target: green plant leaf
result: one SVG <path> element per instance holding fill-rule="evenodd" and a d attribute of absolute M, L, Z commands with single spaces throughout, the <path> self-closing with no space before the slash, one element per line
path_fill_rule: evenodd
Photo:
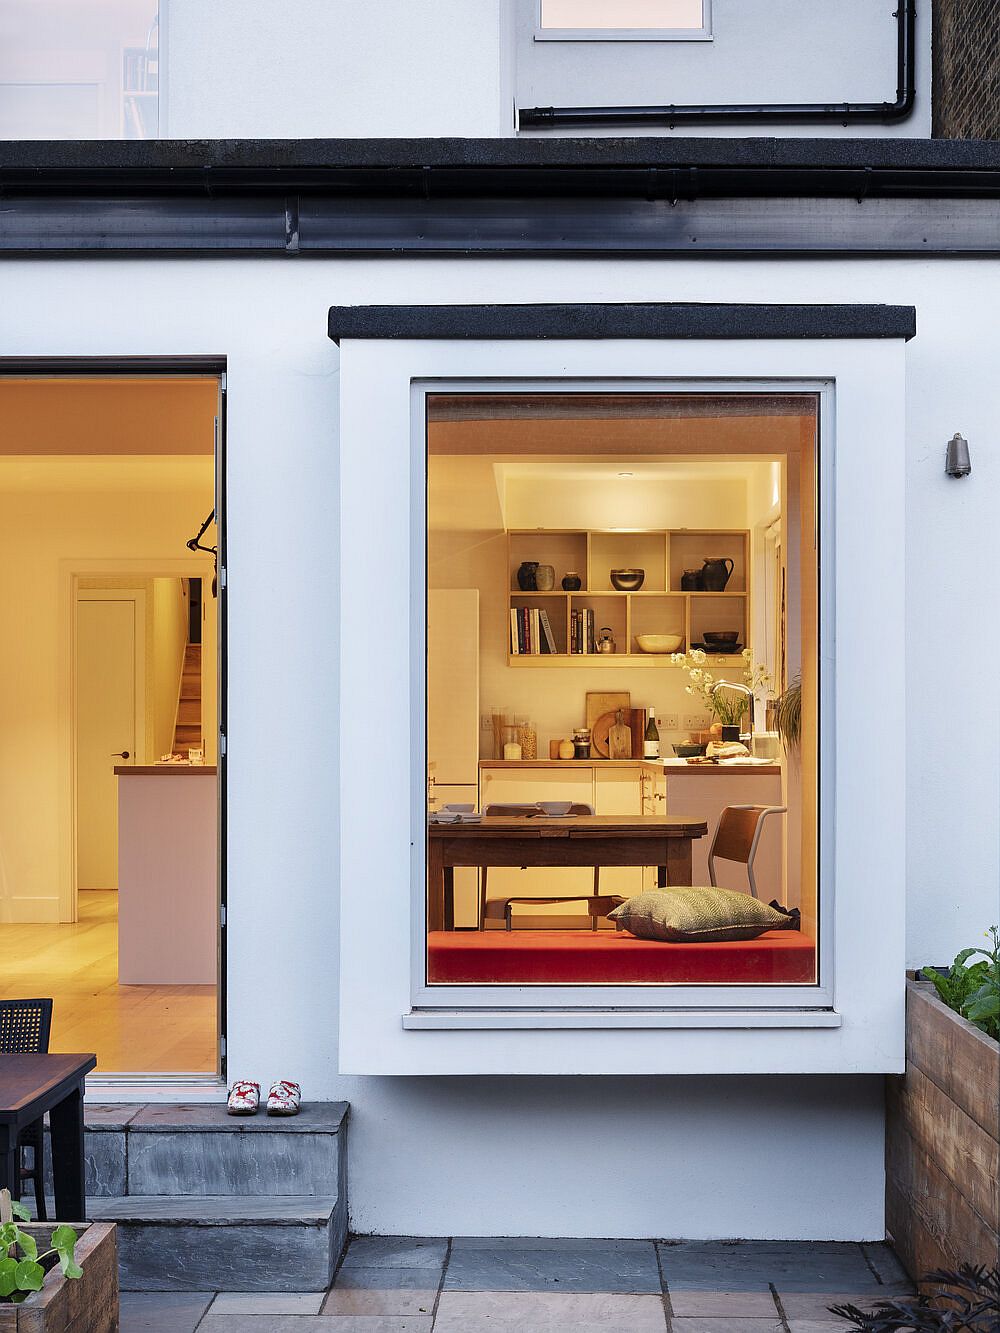
<path fill-rule="evenodd" d="M 79 1238 L 77 1232 L 71 1227 L 67 1225 L 59 1225 L 51 1234 L 51 1246 L 57 1250 L 64 1249 L 72 1250 Z"/>
<path fill-rule="evenodd" d="M 0 1263 L 0 1298 L 10 1296 L 17 1289 L 16 1276 L 17 1262 L 10 1258 L 1 1258 Z"/>
<path fill-rule="evenodd" d="M 19 1231 L 13 1222 L 0 1225 L 0 1248 L 6 1249 L 15 1242 Z"/>
<path fill-rule="evenodd" d="M 11 1200 L 11 1208 L 13 1217 L 20 1220 L 25 1221 L 30 1220 L 30 1210 L 18 1200 Z"/>
<path fill-rule="evenodd" d="M 63 1249 L 58 1250 L 60 1268 L 64 1276 L 70 1279 L 80 1279 L 83 1275 L 83 1271 L 81 1267 L 75 1260 L 71 1250 Z"/>
<path fill-rule="evenodd" d="M 36 1291 L 41 1290 L 45 1276 L 44 1269 L 32 1259 L 25 1259 L 17 1264 L 16 1271 L 17 1287 L 23 1291 Z"/>
<path fill-rule="evenodd" d="M 15 1243 L 18 1245 L 26 1259 L 33 1261 L 37 1258 L 37 1243 L 33 1235 L 18 1229 L 16 1234 Z"/>

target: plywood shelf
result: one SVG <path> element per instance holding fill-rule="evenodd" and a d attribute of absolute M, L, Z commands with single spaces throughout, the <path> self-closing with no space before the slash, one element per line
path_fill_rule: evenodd
<path fill-rule="evenodd" d="M 678 633 L 682 640 L 679 651 L 701 642 L 704 631 L 737 630 L 742 645 L 748 645 L 751 616 L 748 576 L 750 565 L 749 531 L 738 529 L 578 529 L 508 530 L 508 611 L 525 607 L 546 607 L 559 653 L 513 653 L 511 625 L 507 627 L 509 665 L 522 667 L 577 665 L 671 667 L 670 654 L 645 654 L 636 648 L 637 633 Z M 619 649 L 615 654 L 563 652 L 572 637 L 572 611 L 594 610 L 594 634 L 609 625 Z M 730 583 L 723 591 L 681 590 L 679 583 L 684 571 L 711 557 L 732 560 Z M 552 565 L 557 583 L 569 571 L 584 580 L 581 589 L 536 591 L 517 587 L 517 569 L 526 560 Z M 624 592 L 610 587 L 610 568 L 642 567 L 647 573 L 642 589 Z M 739 661 L 739 655 L 710 654 L 718 665 Z"/>

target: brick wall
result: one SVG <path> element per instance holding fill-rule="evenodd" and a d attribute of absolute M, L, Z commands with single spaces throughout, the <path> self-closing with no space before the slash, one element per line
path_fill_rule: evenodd
<path fill-rule="evenodd" d="M 933 136 L 943 138 L 1000 138 L 1000 0 L 933 0 Z"/>

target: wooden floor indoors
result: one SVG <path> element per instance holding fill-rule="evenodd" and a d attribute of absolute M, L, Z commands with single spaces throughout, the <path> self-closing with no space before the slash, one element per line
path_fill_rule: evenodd
<path fill-rule="evenodd" d="M 79 921 L 74 924 L 0 924 L 0 999 L 41 996 L 54 998 L 51 1051 L 95 1051 L 99 1073 L 133 1072 L 214 1073 L 216 1068 L 216 987 L 201 985 L 157 986 L 122 986 L 117 983 L 117 895 L 112 892 L 82 892 L 79 896 Z"/>

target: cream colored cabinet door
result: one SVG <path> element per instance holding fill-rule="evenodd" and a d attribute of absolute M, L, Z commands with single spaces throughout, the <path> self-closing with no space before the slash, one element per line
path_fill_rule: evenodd
<path fill-rule="evenodd" d="M 708 855 L 722 810 L 729 805 L 782 805 L 781 774 L 748 774 L 728 773 L 721 768 L 715 771 L 685 774 L 681 771 L 669 771 L 667 778 L 669 814 L 704 819 L 708 824 L 708 835 L 693 842 L 693 884 L 709 885 Z M 760 898 L 765 902 L 775 899 L 784 904 L 786 897 L 783 872 L 784 816 L 770 816 L 765 823 L 755 860 L 754 871 Z M 721 887 L 748 893 L 748 883 L 745 868 L 739 863 L 716 861 L 717 880 Z"/>
<path fill-rule="evenodd" d="M 484 811 L 492 803 L 506 804 L 558 800 L 594 804 L 592 768 L 484 768 L 480 771 L 480 809 Z M 499 867 L 488 870 L 487 897 L 492 900 L 514 896 L 571 898 L 575 895 L 589 896 L 593 890 L 593 873 L 591 869 L 537 867 L 521 870 L 514 868 Z M 527 905 L 514 909 L 514 926 L 521 928 L 537 927 L 542 928 L 570 927 L 582 925 L 582 909 L 571 913 L 545 905 Z"/>
<path fill-rule="evenodd" d="M 596 814 L 611 815 L 638 815 L 643 813 L 643 801 L 639 767 L 602 768 L 594 765 Z M 600 875 L 600 892 L 631 896 L 641 891 L 643 886 L 643 867 L 602 867 Z"/>

